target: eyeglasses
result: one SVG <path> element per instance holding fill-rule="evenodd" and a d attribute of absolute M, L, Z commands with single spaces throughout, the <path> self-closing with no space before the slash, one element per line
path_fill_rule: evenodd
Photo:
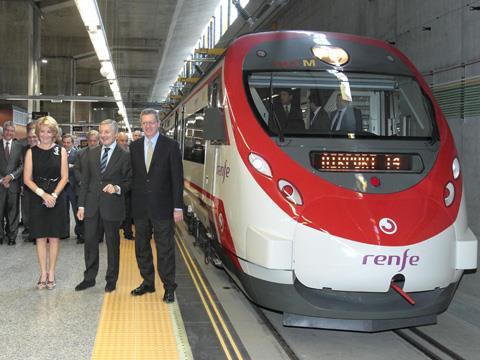
<path fill-rule="evenodd" d="M 144 126 L 153 126 L 157 124 L 157 122 L 155 121 L 145 121 L 141 123 L 143 127 Z"/>

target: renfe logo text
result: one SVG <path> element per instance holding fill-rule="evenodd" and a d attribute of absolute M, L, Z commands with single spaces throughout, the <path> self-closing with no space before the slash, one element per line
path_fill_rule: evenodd
<path fill-rule="evenodd" d="M 408 255 L 410 249 L 406 249 L 401 256 L 399 255 L 372 255 L 374 254 L 364 255 L 362 263 L 364 265 L 372 264 L 380 266 L 400 266 L 399 272 L 403 271 L 407 264 L 413 266 L 417 266 L 420 260 L 420 257 L 416 255 L 412 256 Z"/>
<path fill-rule="evenodd" d="M 221 178 L 222 178 L 222 183 L 224 183 L 226 177 L 227 178 L 228 178 L 230 173 L 230 168 L 231 167 L 227 166 L 227 162 L 226 160 L 224 165 L 217 165 L 216 172 L 217 176 Z"/>

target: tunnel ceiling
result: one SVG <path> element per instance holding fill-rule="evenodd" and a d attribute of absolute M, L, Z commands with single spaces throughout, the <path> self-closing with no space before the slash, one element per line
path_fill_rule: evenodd
<path fill-rule="evenodd" d="M 106 32 L 122 95 L 131 122 L 137 121 L 139 111 L 150 103 L 163 101 L 170 85 L 174 82 L 185 58 L 189 55 L 218 4 L 219 0 L 97 0 Z M 55 61 L 49 62 L 49 66 L 54 66 L 62 59 L 75 59 L 76 91 L 93 95 L 103 94 L 97 90 L 101 87 L 105 95 L 111 96 L 104 78 L 99 73 L 100 66 L 77 9 L 73 0 L 37 0 L 36 3 L 42 13 L 41 32 L 41 56 Z"/>

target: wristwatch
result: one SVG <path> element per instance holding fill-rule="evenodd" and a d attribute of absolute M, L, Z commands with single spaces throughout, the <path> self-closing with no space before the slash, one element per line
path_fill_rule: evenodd
<path fill-rule="evenodd" d="M 58 198 L 58 194 L 54 192 L 50 194 L 52 195 L 51 196 L 55 198 L 56 200 Z"/>

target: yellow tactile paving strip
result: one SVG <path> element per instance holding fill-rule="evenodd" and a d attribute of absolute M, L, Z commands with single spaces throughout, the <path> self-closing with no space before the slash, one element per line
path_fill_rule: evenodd
<path fill-rule="evenodd" d="M 138 297 L 131 296 L 130 291 L 142 282 L 135 259 L 134 241 L 122 239 L 120 249 L 120 271 L 116 291 L 109 294 L 105 294 L 92 357 L 93 360 L 152 359 L 179 359 L 179 355 L 173 322 L 170 314 L 169 306 L 162 302 L 163 288 L 157 273 L 156 276 L 156 292 Z"/>

